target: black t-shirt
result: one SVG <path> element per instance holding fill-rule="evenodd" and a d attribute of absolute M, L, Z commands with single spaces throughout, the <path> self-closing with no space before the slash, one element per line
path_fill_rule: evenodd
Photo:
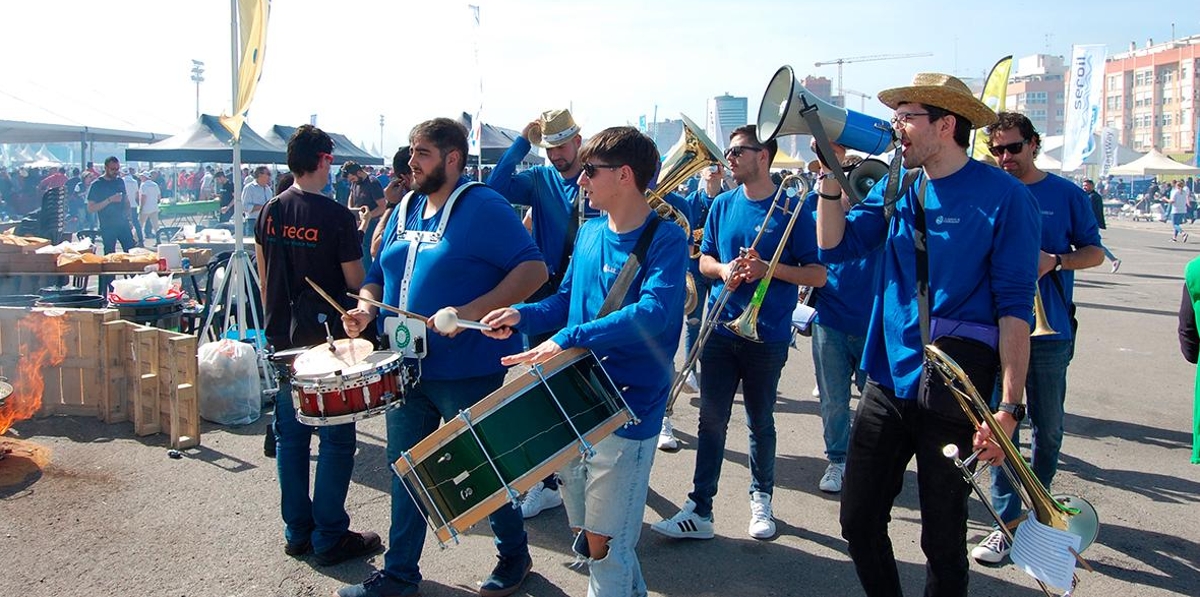
<path fill-rule="evenodd" d="M 377 201 L 384 199 L 384 192 L 382 186 L 375 177 L 367 177 L 367 179 L 359 183 L 352 185 L 350 197 L 351 205 L 355 208 L 366 206 L 373 211 L 378 207 Z"/>
<path fill-rule="evenodd" d="M 88 192 L 87 200 L 91 203 L 103 202 L 113 195 L 118 194 L 122 197 L 121 201 L 107 205 L 97 212 L 99 225 L 102 230 L 121 229 L 128 229 L 131 225 L 127 216 L 128 212 L 128 200 L 124 181 L 120 178 L 109 179 L 101 176 L 91 186 Z"/>
<path fill-rule="evenodd" d="M 262 247 L 267 275 L 265 312 L 267 337 L 277 349 L 292 348 L 290 296 L 296 298 L 312 289 L 304 280 L 309 277 L 333 298 L 344 297 L 348 289 L 341 267 L 342 263 L 361 260 L 362 252 L 354 215 L 348 209 L 323 195 L 305 192 L 295 185 L 268 202 L 256 224 L 255 243 Z M 319 343 L 324 334 L 317 338 L 296 338 L 296 347 Z M 330 321 L 330 329 L 337 336 L 344 337 L 340 321 Z"/>

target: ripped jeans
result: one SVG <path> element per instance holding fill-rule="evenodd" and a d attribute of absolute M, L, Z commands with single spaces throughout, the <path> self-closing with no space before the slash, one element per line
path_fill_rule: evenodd
<path fill-rule="evenodd" d="M 590 566 L 588 597 L 644 597 L 648 593 L 635 550 L 640 536 L 651 468 L 656 451 L 657 436 L 642 440 L 633 440 L 613 435 L 595 444 L 595 455 L 586 460 L 574 459 L 560 471 L 560 486 L 570 526 L 608 537 L 608 554 L 602 559 L 591 559 L 585 538 L 581 532 L 574 543 L 576 555 Z"/>

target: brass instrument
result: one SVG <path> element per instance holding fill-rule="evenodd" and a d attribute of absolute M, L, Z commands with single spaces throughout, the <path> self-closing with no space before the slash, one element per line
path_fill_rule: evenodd
<path fill-rule="evenodd" d="M 694 232 L 687 217 L 662 198 L 702 169 L 715 164 L 728 165 L 719 149 L 688 116 L 681 114 L 683 129 L 680 139 L 668 152 L 664 160 L 654 189 L 646 191 L 645 197 L 650 207 L 663 219 L 681 226 L 690 238 L 694 238 Z M 699 299 L 692 274 L 688 272 L 686 276 L 687 296 L 684 308 L 685 315 L 694 309 Z M 699 258 L 699 244 L 698 240 L 692 246 L 691 259 Z"/>
<path fill-rule="evenodd" d="M 1051 335 L 1058 334 L 1055 330 L 1051 328 L 1045 313 L 1044 305 L 1041 296 L 1039 287 L 1035 285 L 1034 309 L 1035 323 L 1034 329 L 1031 332 L 1031 337 Z"/>
<path fill-rule="evenodd" d="M 719 317 L 733 292 L 728 284 L 722 286 L 721 290 L 706 314 L 696 339 L 685 360 L 684 365 L 674 378 L 666 407 L 666 413 L 669 417 L 673 411 L 673 406 L 682 389 L 688 373 L 694 368 L 703 347 L 718 322 Z M 802 188 L 805 184 L 799 175 L 790 175 L 781 181 L 780 188 L 769 207 L 762 223 L 758 228 L 758 232 L 749 248 L 743 248 L 740 254 L 745 255 L 757 248 L 776 209 L 785 214 L 789 212 L 785 202 L 781 204 L 780 198 L 789 182 L 800 181 Z M 792 213 L 784 239 L 788 236 L 803 202 L 803 197 L 801 203 Z M 773 272 L 773 266 L 763 280 L 767 280 Z"/>
<path fill-rule="evenodd" d="M 724 324 L 726 328 L 741 337 L 756 342 L 761 342 L 757 329 L 757 319 L 769 286 L 795 224 L 801 212 L 808 193 L 807 183 L 802 176 L 794 174 L 786 177 L 780 183 L 774 202 L 779 202 L 789 182 L 798 182 L 800 186 L 799 201 L 791 213 L 789 220 L 774 254 L 763 277 L 759 282 L 749 304 L 740 316 L 733 321 Z M 760 228 L 760 236 L 767 226 L 765 221 Z M 786 214 L 786 198 L 784 210 Z"/>
<path fill-rule="evenodd" d="M 1085 551 L 1096 539 L 1099 529 L 1098 515 L 1094 507 L 1083 498 L 1066 495 L 1052 496 L 1038 480 L 1015 446 L 996 421 L 987 403 L 980 395 L 961 367 L 943 351 L 931 344 L 924 347 L 925 367 L 931 367 L 951 391 L 968 418 L 977 430 L 985 424 L 992 430 L 991 438 L 1001 449 L 1005 457 L 1001 468 L 1022 500 L 1034 513 L 1039 523 L 1073 534 L 1081 538 L 1079 553 Z M 952 459 L 967 481 L 987 507 L 1003 533 L 1012 541 L 1014 535 L 991 505 L 990 493 L 981 488 L 969 467 L 978 459 L 978 451 L 964 460 L 960 459 L 957 446 L 950 444 L 943 449 L 944 456 Z M 1048 587 L 1039 580 L 1039 584 L 1048 597 L 1052 594 Z M 1075 553 L 1076 557 L 1087 568 L 1087 564 Z"/>

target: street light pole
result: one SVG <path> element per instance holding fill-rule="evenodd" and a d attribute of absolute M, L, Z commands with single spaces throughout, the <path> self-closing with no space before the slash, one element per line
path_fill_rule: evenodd
<path fill-rule="evenodd" d="M 198 60 L 192 59 L 191 80 L 196 83 L 196 118 L 198 121 L 200 114 L 200 101 L 199 97 L 200 93 L 200 84 L 205 80 L 203 76 L 204 70 L 204 62 Z"/>
<path fill-rule="evenodd" d="M 384 148 L 384 130 L 385 118 L 382 113 L 379 118 L 380 132 L 380 146 L 381 158 L 383 163 L 383 167 L 386 168 L 387 164 L 387 160 L 386 151 Z"/>

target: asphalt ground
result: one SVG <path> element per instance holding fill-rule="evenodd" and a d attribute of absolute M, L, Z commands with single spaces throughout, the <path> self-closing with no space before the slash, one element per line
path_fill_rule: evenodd
<path fill-rule="evenodd" d="M 106 425 L 87 417 L 59 417 L 18 422 L 9 434 L 50 448 L 52 462 L 44 472 L 0 491 L 0 596 L 159 595 L 232 597 L 328 595 L 342 585 L 360 581 L 382 564 L 382 554 L 328 568 L 284 555 L 274 462 L 261 454 L 264 421 L 233 429 L 205 423 L 201 446 L 169 459 L 164 436 L 135 437 L 130 423 Z M 1077 275 L 1080 335 L 1069 377 L 1065 442 L 1054 492 L 1083 495 L 1099 509 L 1102 525 L 1097 543 L 1084 553 L 1096 572 L 1081 571 L 1078 595 L 1162 596 L 1200 594 L 1200 467 L 1189 464 L 1194 368 L 1181 358 L 1175 330 L 1183 267 L 1200 249 L 1200 225 L 1191 244 L 1172 243 L 1166 224 L 1111 222 L 1104 241 L 1125 261 L 1116 275 L 1108 264 Z M 838 525 L 839 498 L 816 490 L 825 463 L 810 350 L 792 350 L 781 383 L 776 419 L 779 437 L 774 509 L 780 533 L 769 542 L 748 537 L 748 476 L 744 412 L 735 406 L 715 513 L 717 538 L 709 541 L 676 542 L 651 533 L 647 525 L 674 513 L 690 488 L 697 420 L 696 400 L 677 406 L 676 423 L 683 450 L 657 454 L 638 552 L 652 596 L 862 595 Z M 545 597 L 586 594 L 586 569 L 573 568 L 565 513 L 557 508 L 527 522 L 535 568 L 519 594 Z M 389 481 L 382 417 L 359 423 L 359 452 L 347 502 L 353 528 L 374 530 L 386 538 L 389 521 Z M 424 596 L 470 596 L 496 561 L 486 524 L 478 526 L 459 545 L 443 550 L 428 539 L 422 561 Z M 913 468 L 896 503 L 890 528 L 906 592 L 921 594 L 924 578 Z M 970 567 L 972 595 L 1041 595 L 1030 577 L 1008 564 Z M 990 522 L 982 504 L 973 496 L 966 550 L 986 533 Z"/>

